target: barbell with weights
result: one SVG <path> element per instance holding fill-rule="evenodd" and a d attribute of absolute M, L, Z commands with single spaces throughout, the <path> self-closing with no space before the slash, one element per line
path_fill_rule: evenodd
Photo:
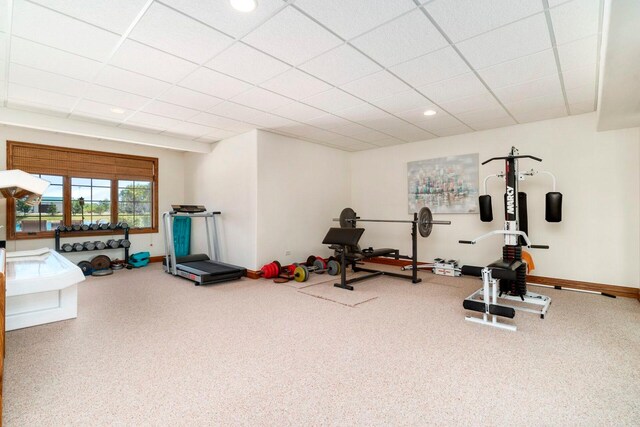
<path fill-rule="evenodd" d="M 431 234 L 433 225 L 450 225 L 452 221 L 433 220 L 432 213 L 428 207 L 422 207 L 419 212 L 416 219 L 412 220 L 389 220 L 367 219 L 362 219 L 358 217 L 353 209 L 349 208 L 343 209 L 339 218 L 332 219 L 339 222 L 342 228 L 355 228 L 357 222 L 399 223 L 405 223 L 416 224 L 419 232 L 421 236 L 426 238 Z"/>

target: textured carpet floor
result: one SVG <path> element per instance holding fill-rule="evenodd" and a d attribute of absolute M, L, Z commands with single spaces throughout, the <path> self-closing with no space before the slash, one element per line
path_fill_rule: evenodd
<path fill-rule="evenodd" d="M 91 278 L 79 286 L 79 318 L 7 333 L 4 392 L 4 418 L 6 426 L 107 425 L 583 425 L 640 425 L 640 304 L 635 300 L 549 290 L 541 291 L 554 299 L 546 320 L 527 314 L 516 315 L 517 332 L 504 331 L 464 322 L 463 298 L 481 284 L 478 280 L 440 278 L 423 272 L 424 282 L 417 285 L 384 276 L 358 284 L 359 288 L 372 287 L 378 297 L 354 308 L 306 295 L 296 289 L 262 280 L 247 280 L 199 288 L 184 280 L 168 276 L 156 265 L 139 270 L 118 272 L 107 278 Z"/>

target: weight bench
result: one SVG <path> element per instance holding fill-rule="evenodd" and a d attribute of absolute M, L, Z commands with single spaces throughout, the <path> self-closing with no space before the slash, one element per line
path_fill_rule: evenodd
<path fill-rule="evenodd" d="M 359 249 L 358 243 L 365 230 L 364 228 L 330 228 L 322 243 L 340 251 L 341 271 L 341 279 L 340 283 L 335 283 L 334 286 L 352 291 L 355 288 L 350 284 L 382 275 L 411 280 L 416 284 L 422 280 L 413 276 L 361 267 L 357 265 L 357 261 L 380 256 L 391 256 L 400 260 L 399 250 L 387 248 L 377 249 L 370 248 L 363 250 Z M 352 272 L 367 272 L 372 274 L 346 280 L 347 261 L 351 266 Z"/>

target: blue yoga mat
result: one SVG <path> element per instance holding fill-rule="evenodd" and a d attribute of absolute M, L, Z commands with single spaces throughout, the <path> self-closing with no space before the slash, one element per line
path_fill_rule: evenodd
<path fill-rule="evenodd" d="M 190 243 L 191 221 L 191 217 L 184 217 L 178 216 L 174 218 L 173 227 L 173 234 L 176 257 L 180 257 L 185 256 L 190 254 Z"/>

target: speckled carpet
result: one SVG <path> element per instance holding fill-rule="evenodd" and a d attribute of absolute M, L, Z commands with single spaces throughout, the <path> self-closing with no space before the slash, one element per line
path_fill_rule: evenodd
<path fill-rule="evenodd" d="M 164 274 L 157 264 L 140 270 L 116 272 L 112 277 L 90 279 L 79 285 L 79 318 L 7 333 L 4 392 L 4 418 L 6 426 L 207 425 L 440 425 L 640 425 L 640 303 L 636 300 L 535 288 L 554 299 L 546 319 L 520 313 L 516 317 L 517 333 L 465 323 L 462 299 L 481 285 L 478 279 L 451 279 L 421 272 L 424 282 L 417 285 L 384 276 L 357 284 L 356 292 L 365 292 L 376 297 L 354 307 L 302 293 L 310 288 L 298 289 L 262 280 L 247 280 L 203 287 Z"/>

